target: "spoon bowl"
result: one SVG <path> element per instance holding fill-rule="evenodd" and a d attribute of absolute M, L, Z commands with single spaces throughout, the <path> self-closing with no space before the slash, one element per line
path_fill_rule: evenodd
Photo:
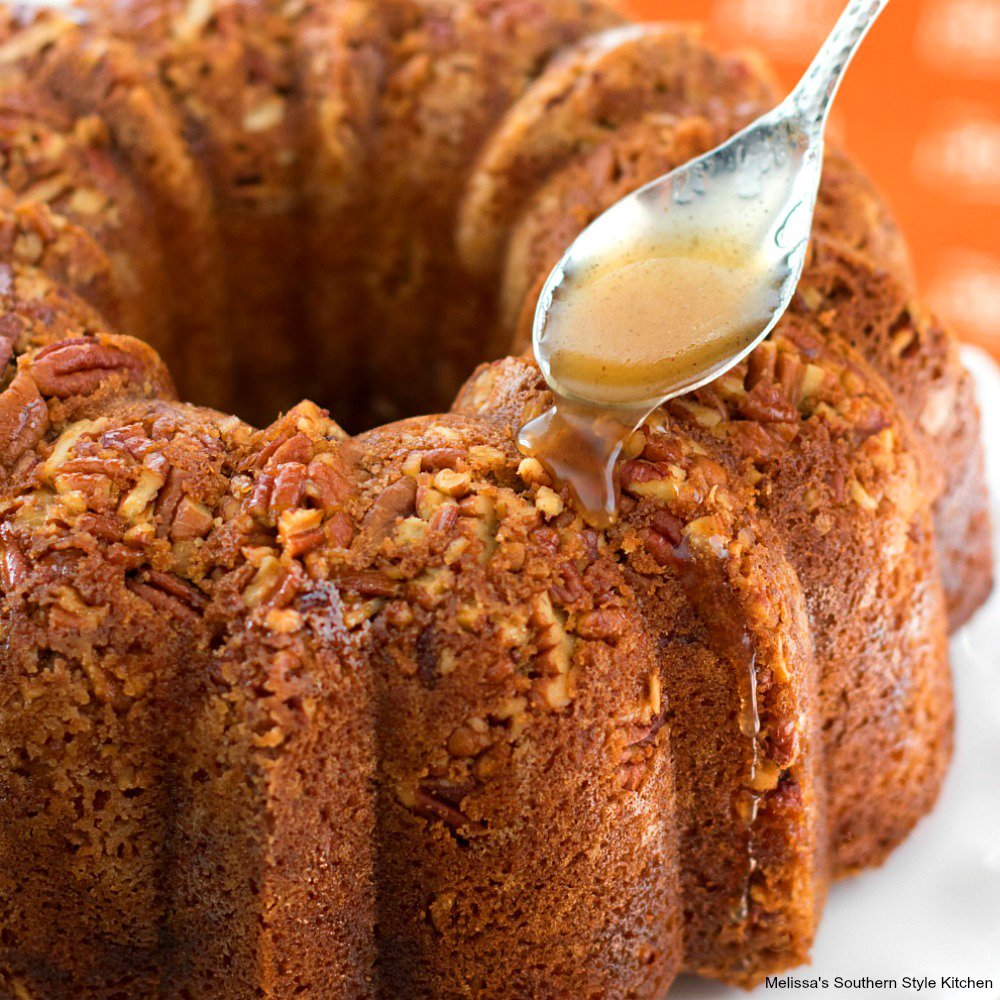
<path fill-rule="evenodd" d="M 813 141 L 797 120 L 783 116 L 784 105 L 720 147 L 632 193 L 602 214 L 580 235 L 544 283 L 532 330 L 536 358 L 549 385 L 575 401 L 651 408 L 713 380 L 744 358 L 770 331 L 787 308 L 803 269 L 822 164 L 822 137 Z M 582 329 L 602 323 L 608 317 L 600 302 L 626 298 L 633 309 L 650 308 L 655 314 L 631 329 L 620 315 L 616 322 L 615 359 L 602 358 L 596 379 L 568 360 L 565 341 L 572 337 L 579 343 Z M 696 317 L 683 304 L 695 295 L 711 309 Z M 645 333 L 654 322 L 663 324 L 663 336 L 646 340 Z M 655 284 L 659 290 L 655 298 L 640 294 Z M 577 287 L 585 283 L 591 288 L 576 301 Z M 670 315 L 678 316 L 677 329 L 667 330 Z M 618 288 L 606 287 L 612 275 Z"/>

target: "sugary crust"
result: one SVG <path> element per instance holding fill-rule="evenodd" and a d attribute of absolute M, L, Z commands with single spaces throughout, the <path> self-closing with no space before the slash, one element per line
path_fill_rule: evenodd
<path fill-rule="evenodd" d="M 567 491 L 515 448 L 515 429 L 549 401 L 534 363 L 513 357 L 478 370 L 447 416 L 413 418 L 350 438 L 312 403 L 299 404 L 261 431 L 222 413 L 179 402 L 152 344 L 163 349 L 187 397 L 269 414 L 305 388 L 332 395 L 351 420 L 442 404 L 476 361 L 503 353 L 542 276 L 571 237 L 613 199 L 729 134 L 770 100 L 766 75 L 750 58 L 715 54 L 685 28 L 617 29 L 618 16 L 585 0 L 349 0 L 296 4 L 91 0 L 68 14 L 4 15 L 0 50 L 0 800 L 0 992 L 42 1000 L 60 997 L 659 997 L 682 968 L 746 985 L 806 959 L 830 876 L 879 862 L 933 803 L 949 755 L 951 714 L 944 620 L 964 621 L 990 588 L 976 406 L 950 339 L 913 301 L 903 244 L 876 194 L 840 154 L 829 154 L 806 274 L 790 311 L 767 343 L 728 376 L 662 410 L 625 444 L 619 523 L 602 533 L 585 526 Z"/>
<path fill-rule="evenodd" d="M 370 986 L 374 962 L 373 803 L 366 790 L 375 766 L 368 675 L 348 646 L 339 607 L 311 565 L 310 555 L 321 543 L 342 541 L 349 493 L 336 453 L 341 431 L 306 404 L 260 434 L 230 417 L 160 400 L 165 390 L 136 371 L 133 379 L 105 375 L 66 400 L 49 398 L 49 427 L 24 457 L 2 500 L 4 670 L 4 796 L 12 802 L 0 840 L 6 907 L 3 970 L 35 995 L 138 996 L 240 996 L 260 988 L 272 995 L 362 995 Z M 55 355 L 45 348 L 20 360 L 19 375 L 57 392 L 40 374 Z M 133 346 L 96 337 L 92 355 Z M 335 755 L 323 749 L 333 733 L 343 744 Z M 54 345 L 56 353 L 85 346 L 71 341 Z"/>
<path fill-rule="evenodd" d="M 363 645 L 376 673 L 381 789 L 377 841 L 385 892 L 379 906 L 383 985 L 389 993 L 429 996 L 499 994 L 657 997 L 679 968 L 681 923 L 672 765 L 666 746 L 656 661 L 624 576 L 593 532 L 581 531 L 579 518 L 546 515 L 542 498 L 516 474 L 521 460 L 508 435 L 488 423 L 442 416 L 393 425 L 357 439 L 359 480 L 368 505 L 354 555 L 367 591 Z"/>
<path fill-rule="evenodd" d="M 416 958 L 425 978 L 449 956 L 470 984 L 478 976 L 493 993 L 512 977 L 520 991 L 537 992 L 554 981 L 569 990 L 581 966 L 559 967 L 559 939 L 572 932 L 581 965 L 592 972 L 583 994 L 604 995 L 613 980 L 647 950 L 649 966 L 675 970 L 682 958 L 680 942 L 635 938 L 631 959 L 585 928 L 580 913 L 611 911 L 661 914 L 659 926 L 677 933 L 683 910 L 686 966 L 745 982 L 790 961 L 788 941 L 807 941 L 819 910 L 813 894 L 825 858 L 819 841 L 810 731 L 815 680 L 801 600 L 789 569 L 763 542 L 767 531 L 744 513 L 739 489 L 731 496 L 721 466 L 661 434 L 645 447 L 673 446 L 686 483 L 668 504 L 647 498 L 623 502 L 621 527 L 605 538 L 583 526 L 565 491 L 558 492 L 541 469 L 515 452 L 503 424 L 436 419 L 389 427 L 359 439 L 362 466 L 379 468 L 379 496 L 408 497 L 394 537 L 380 546 L 406 574 L 419 573 L 413 610 L 387 595 L 391 629 L 375 625 L 376 663 L 389 674 L 387 697 L 398 722 L 382 738 L 388 784 L 405 807 L 444 817 L 469 844 L 442 873 L 436 849 L 429 858 L 422 828 L 411 849 L 391 810 L 391 871 L 419 871 L 430 883 L 460 887 L 447 912 L 469 933 L 471 914 L 501 933 L 469 951 L 435 923 L 443 939 L 424 940 L 410 922 L 401 923 L 399 953 L 409 961 L 392 969 L 408 983 Z M 468 544 L 438 541 L 441 526 L 474 513 Z M 508 872 L 510 897 L 486 898 L 481 881 L 490 869 Z M 646 882 L 648 844 L 662 842 L 660 885 Z M 751 736 L 730 724 L 741 712 L 759 715 L 760 732 Z M 396 672 L 412 670 L 415 690 L 397 703 Z M 535 822 L 548 831 L 543 851 L 523 843 Z M 662 893 L 666 875 L 680 871 L 679 901 Z M 482 671 L 495 693 L 497 707 L 482 704 Z M 667 978 L 662 973 L 634 995 L 655 995 Z M 447 992 L 439 982 L 421 978 L 428 996 Z M 533 885 L 531 912 L 513 903 Z M 691 718 L 679 707 L 694 696 L 701 710 Z M 596 805 L 566 823 L 565 814 L 592 800 Z M 678 531 L 676 555 L 658 532 Z M 566 865 L 588 873 L 573 889 Z M 407 475 L 396 479 L 400 461 L 417 488 L 403 491 Z M 428 746 L 424 772 L 412 748 Z M 394 907 L 381 927 L 395 927 L 400 918 Z M 783 666 L 787 659 L 802 666 L 792 677 Z M 545 967 L 547 980 L 523 971 Z M 583 859 L 601 859 L 592 873 Z M 510 910 L 518 923 L 507 931 Z"/>
<path fill-rule="evenodd" d="M 816 240 L 809 265 L 810 286 L 817 291 L 796 297 L 792 314 L 812 313 L 811 321 L 825 332 L 831 330 L 854 346 L 887 382 L 918 444 L 917 459 L 921 464 L 921 486 L 932 498 L 939 559 L 945 590 L 951 629 L 965 623 L 991 590 L 992 565 L 989 548 L 981 541 L 989 535 L 988 499 L 978 432 L 979 417 L 971 377 L 959 360 L 957 343 L 915 298 L 906 281 L 856 249 L 846 247 L 840 239 Z"/>
<path fill-rule="evenodd" d="M 839 331 L 859 328 L 837 322 L 851 309 L 856 316 L 866 304 L 831 278 L 820 236 L 792 307 L 769 340 L 731 373 L 667 407 L 710 452 L 754 488 L 756 505 L 776 528 L 804 592 L 820 673 L 820 698 L 829 785 L 830 850 L 834 873 L 877 863 L 933 803 L 950 754 L 952 710 L 945 644 L 944 606 L 936 562 L 949 554 L 935 551 L 931 518 L 948 472 L 935 464 L 941 459 L 914 429 L 884 379 Z M 514 428 L 544 404 L 520 399 L 514 375 L 503 364 L 480 373 L 460 395 L 457 408 L 499 413 Z M 630 469 L 626 466 L 620 475 L 627 492 Z"/>

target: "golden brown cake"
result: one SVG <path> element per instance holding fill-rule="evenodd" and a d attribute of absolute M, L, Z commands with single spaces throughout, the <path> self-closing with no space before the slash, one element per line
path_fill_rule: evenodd
<path fill-rule="evenodd" d="M 686 26 L 631 26 L 590 0 L 85 0 L 55 11 L 8 7 L 0 26 L 0 990 L 3 1000 L 267 998 L 660 998 L 681 970 L 748 985 L 806 959 L 831 879 L 880 862 L 933 804 L 950 755 L 952 712 L 946 636 L 986 598 L 991 572 L 977 409 L 954 343 L 915 299 L 904 245 L 877 195 L 841 153 L 828 154 L 809 261 L 792 306 L 768 341 L 728 375 L 660 410 L 626 442 L 618 521 L 606 531 L 587 526 L 564 488 L 515 446 L 516 429 L 551 402 L 525 340 L 539 283 L 577 232 L 618 197 L 724 139 L 775 101 L 766 73 L 753 57 L 715 52 Z"/>

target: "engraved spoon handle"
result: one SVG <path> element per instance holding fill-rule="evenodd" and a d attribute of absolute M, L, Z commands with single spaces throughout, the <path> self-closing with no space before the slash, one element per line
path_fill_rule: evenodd
<path fill-rule="evenodd" d="M 786 101 L 786 110 L 800 120 L 805 131 L 814 137 L 822 133 L 830 107 L 848 65 L 871 26 L 887 5 L 890 0 L 851 0 L 797 86 Z"/>

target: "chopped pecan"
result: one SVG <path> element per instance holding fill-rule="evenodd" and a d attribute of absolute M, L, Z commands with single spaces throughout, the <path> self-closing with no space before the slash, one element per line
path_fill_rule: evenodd
<path fill-rule="evenodd" d="M 458 449 L 444 448 L 437 448 L 423 453 L 420 457 L 420 470 L 427 472 L 435 472 L 446 469 L 455 470 L 465 465 L 463 452 Z"/>
<path fill-rule="evenodd" d="M 781 386 L 772 382 L 759 382 L 741 403 L 739 408 L 742 415 L 747 418 L 764 423 L 785 422 L 793 422 L 799 420 L 799 412 L 796 406 L 783 394 Z"/>
<path fill-rule="evenodd" d="M 361 571 L 346 571 L 333 574 L 332 580 L 342 592 L 352 592 L 363 596 L 384 597 L 395 595 L 398 589 L 398 584 L 376 571 Z"/>
<path fill-rule="evenodd" d="M 626 463 L 622 468 L 620 476 L 622 488 L 627 489 L 633 485 L 657 481 L 663 479 L 665 475 L 664 469 L 651 462 L 642 460 L 633 460 Z"/>
<path fill-rule="evenodd" d="M 26 452 L 35 446 L 42 438 L 49 426 L 48 408 L 38 391 L 35 381 L 25 372 L 20 372 L 0 395 L 0 462 L 10 467 Z"/>
<path fill-rule="evenodd" d="M 461 472 L 448 469 L 443 469 L 435 475 L 433 480 L 435 489 L 448 496 L 455 498 L 460 498 L 464 496 L 470 491 L 471 483 L 471 476 L 469 472 Z"/>
<path fill-rule="evenodd" d="M 246 507 L 249 514 L 263 523 L 270 521 L 269 514 L 270 500 L 274 485 L 274 477 L 268 473 L 262 473 L 253 485 Z"/>
<path fill-rule="evenodd" d="M 482 824 L 473 824 L 460 808 L 462 802 L 471 790 L 471 786 L 443 779 L 426 778 L 422 781 L 413 794 L 413 811 L 425 819 L 439 820 L 456 830 L 461 828 L 478 827 Z"/>
<path fill-rule="evenodd" d="M 473 758 L 479 755 L 490 743 L 488 727 L 483 719 L 472 717 L 452 731 L 447 743 L 448 751 L 453 757 L 462 758 Z"/>
<path fill-rule="evenodd" d="M 134 487 L 122 500 L 119 507 L 119 513 L 124 520 L 130 524 L 135 524 L 143 515 L 149 506 L 155 499 L 164 482 L 163 476 L 149 468 L 143 468 Z"/>
<path fill-rule="evenodd" d="M 354 522 L 345 512 L 338 511 L 331 516 L 327 524 L 327 535 L 330 545 L 335 548 L 345 548 L 349 547 L 355 536 Z"/>
<path fill-rule="evenodd" d="M 86 512 L 76 520 L 76 529 L 81 532 L 85 532 L 98 539 L 107 542 L 117 542 L 121 540 L 121 524 L 119 519 L 109 514 Z"/>
<path fill-rule="evenodd" d="M 382 491 L 366 514 L 362 523 L 362 531 L 375 542 L 385 536 L 398 519 L 414 514 L 417 488 L 415 482 L 406 476 L 388 486 Z"/>
<path fill-rule="evenodd" d="M 602 608 L 580 615 L 576 625 L 575 632 L 582 637 L 588 639 L 600 640 L 615 645 L 626 629 L 629 621 L 627 613 L 623 610 L 618 608 Z"/>
<path fill-rule="evenodd" d="M 308 464 L 313 454 L 313 443 L 305 434 L 297 433 L 288 439 L 277 444 L 269 458 L 268 464 L 275 466 L 291 463 L 298 464 Z"/>
<path fill-rule="evenodd" d="M 800 400 L 803 381 L 805 374 L 805 366 L 796 353 L 787 350 L 779 353 L 775 371 L 775 376 L 783 396 L 797 406 Z"/>
<path fill-rule="evenodd" d="M 673 546 L 679 545 L 683 537 L 683 523 L 679 518 L 665 510 L 656 510 L 650 518 L 650 529 L 661 535 Z"/>
<path fill-rule="evenodd" d="M 323 518 L 322 511 L 316 509 L 297 508 L 284 511 L 279 518 L 278 527 L 278 537 L 286 552 L 293 558 L 297 558 L 317 548 L 325 539 L 326 535 L 322 524 Z"/>
<path fill-rule="evenodd" d="M 428 526 L 431 531 L 443 533 L 448 533 L 454 528 L 458 521 L 459 517 L 459 508 L 457 504 L 451 503 L 445 503 L 436 510 L 432 516 Z"/>
<path fill-rule="evenodd" d="M 535 506 L 546 519 L 556 518 L 564 511 L 565 505 L 561 496 L 549 487 L 540 486 L 535 497 Z"/>
<path fill-rule="evenodd" d="M 298 559 L 313 551 L 323 543 L 326 537 L 325 531 L 321 526 L 307 531 L 299 533 L 289 539 L 285 550 L 290 557 Z"/>
<path fill-rule="evenodd" d="M 545 553 L 550 555 L 554 555 L 559 551 L 560 537 L 559 533 L 556 529 L 549 527 L 543 527 L 532 531 L 530 536 L 532 543 Z"/>
<path fill-rule="evenodd" d="M 640 533 L 645 547 L 659 566 L 666 566 L 675 564 L 677 560 L 676 549 L 677 543 L 670 542 L 669 538 L 652 528 L 647 528 Z"/>
<path fill-rule="evenodd" d="M 159 611 L 182 618 L 193 619 L 203 610 L 207 602 L 205 595 L 192 585 L 169 573 L 150 569 L 144 574 L 142 579 L 128 580 L 126 584 L 130 590 Z"/>
<path fill-rule="evenodd" d="M 552 584 L 550 588 L 550 594 L 559 605 L 568 606 L 581 599 L 586 592 L 579 572 L 573 563 L 565 562 L 559 568 L 559 577 L 558 582 Z"/>
<path fill-rule="evenodd" d="M 777 348 L 774 340 L 766 340 L 757 347 L 750 355 L 746 362 L 747 372 L 745 383 L 747 388 L 751 390 L 762 382 L 769 383 L 774 381 L 777 356 Z"/>
<path fill-rule="evenodd" d="M 183 496 L 178 503 L 174 512 L 169 531 L 169 535 L 172 541 L 181 541 L 204 538 L 213 526 L 214 520 L 212 512 L 206 505 L 187 496 Z"/>
<path fill-rule="evenodd" d="M 330 512 L 347 501 L 355 492 L 354 487 L 332 461 L 325 461 L 321 458 L 311 461 L 307 469 L 308 480 L 305 493 L 325 512 Z"/>
<path fill-rule="evenodd" d="M 654 763 L 654 743 L 659 732 L 666 722 L 666 711 L 661 709 L 648 724 L 630 726 L 617 770 L 620 783 L 626 791 L 638 791 L 644 783 Z"/>
<path fill-rule="evenodd" d="M 271 553 L 263 557 L 252 580 L 244 591 L 243 596 L 247 606 L 252 609 L 257 607 L 273 596 L 283 583 L 286 574 L 278 558 Z"/>
<path fill-rule="evenodd" d="M 783 449 L 782 443 L 766 431 L 761 424 L 751 421 L 740 420 L 731 422 L 727 428 L 728 435 L 742 456 L 755 461 L 769 461 L 779 456 Z"/>
<path fill-rule="evenodd" d="M 30 371 L 41 394 L 63 399 L 92 393 L 107 379 L 116 375 L 125 378 L 141 374 L 142 366 L 138 359 L 125 352 L 90 338 L 74 338 L 46 346 L 36 353 L 30 362 Z"/>
<path fill-rule="evenodd" d="M 647 440 L 642 455 L 649 462 L 677 463 L 682 460 L 683 456 L 679 442 L 674 438 L 663 434 L 651 434 Z"/>
<path fill-rule="evenodd" d="M 526 457 L 519 463 L 517 471 L 518 475 L 528 486 L 535 485 L 550 485 L 552 480 L 542 463 L 535 457 Z"/>
<path fill-rule="evenodd" d="M 9 524 L 1 524 L 0 529 L 0 585 L 4 593 L 8 593 L 25 582 L 28 572 L 28 564 Z"/>
<path fill-rule="evenodd" d="M 853 429 L 853 435 L 856 443 L 859 444 L 891 426 L 891 420 L 882 408 L 875 406 L 868 406 L 855 421 Z"/>
<path fill-rule="evenodd" d="M 620 473 L 620 481 L 622 490 L 637 497 L 648 497 L 660 503 L 669 503 L 677 499 L 680 494 L 686 474 L 682 468 L 674 464 L 654 463 L 643 460 L 632 460 L 623 466 Z"/>
<path fill-rule="evenodd" d="M 303 498 L 306 486 L 307 474 L 307 467 L 300 463 L 286 463 L 279 466 L 275 475 L 269 502 L 269 509 L 273 516 L 299 506 Z"/>

